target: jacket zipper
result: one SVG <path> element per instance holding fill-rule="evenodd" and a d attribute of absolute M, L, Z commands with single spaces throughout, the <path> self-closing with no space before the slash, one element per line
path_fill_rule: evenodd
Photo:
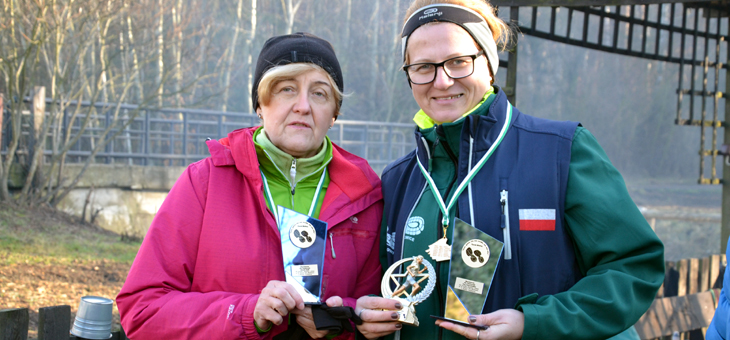
<path fill-rule="evenodd" d="M 335 259 L 336 259 L 336 256 L 333 243 L 333 237 L 331 232 L 330 231 L 329 236 L 331 242 L 331 246 L 332 258 Z"/>
<path fill-rule="evenodd" d="M 508 191 L 503 189 L 500 193 L 500 200 L 502 212 L 501 219 L 501 227 L 503 231 L 504 247 L 504 260 L 511 260 L 512 255 L 511 252 L 511 244 L 510 231 L 509 216 Z"/>
<path fill-rule="evenodd" d="M 296 158 L 292 158 L 292 162 L 290 170 L 291 183 L 292 183 L 291 191 L 292 197 L 295 193 L 296 181 Z M 292 207 L 293 205 L 293 196 L 292 198 Z"/>

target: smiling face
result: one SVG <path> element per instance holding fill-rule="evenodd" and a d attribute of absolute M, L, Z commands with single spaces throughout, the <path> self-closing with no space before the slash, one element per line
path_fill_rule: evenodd
<path fill-rule="evenodd" d="M 280 79 L 274 83 L 271 89 L 268 102 L 261 103 L 257 111 L 262 117 L 264 130 L 272 143 L 280 149 L 296 158 L 306 158 L 314 156 L 321 149 L 327 130 L 334 124 L 337 103 L 333 91 L 333 87 L 326 73 L 322 70 L 314 69 L 293 77 Z"/>
<path fill-rule="evenodd" d="M 439 124 L 456 120 L 479 103 L 490 86 L 491 79 L 487 60 L 483 55 L 475 60 L 473 75 L 459 79 L 451 79 L 444 72 L 442 67 L 437 68 L 436 79 L 431 83 L 420 85 L 412 84 L 412 90 L 413 96 L 421 109 L 432 119 Z M 408 39 L 407 54 L 409 64 L 428 62 L 437 63 L 453 57 L 477 54 L 479 50 L 476 43 L 466 31 L 454 23 L 435 23 L 422 26 L 415 30 Z"/>

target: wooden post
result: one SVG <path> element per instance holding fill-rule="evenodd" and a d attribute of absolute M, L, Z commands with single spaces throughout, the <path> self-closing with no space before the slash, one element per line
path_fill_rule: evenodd
<path fill-rule="evenodd" d="M 683 260 L 677 261 L 677 265 L 679 273 L 679 279 L 678 283 L 677 296 L 682 296 L 687 295 L 687 286 L 688 272 L 688 260 L 684 259 Z"/>
<path fill-rule="evenodd" d="M 68 340 L 69 338 L 71 317 L 71 310 L 69 305 L 62 305 L 60 306 L 44 307 L 39 309 L 38 340 Z"/>
<path fill-rule="evenodd" d="M 730 236 L 730 166 L 725 162 L 723 156 L 722 161 L 722 192 L 721 225 L 721 254 L 725 254 L 727 249 L 727 243 Z M 730 72 L 726 72 L 726 84 L 725 88 L 726 93 L 723 93 L 723 98 L 725 98 L 725 117 L 724 122 L 726 123 L 730 122 L 730 102 L 728 99 L 728 93 L 730 89 Z M 730 144 L 730 129 L 726 128 L 724 130 L 724 144 Z M 728 52 L 730 52 L 730 44 L 728 44 Z"/>
<path fill-rule="evenodd" d="M 687 295 L 691 294 L 695 294 L 699 292 L 698 286 L 699 280 L 698 276 L 699 276 L 700 262 L 698 258 L 693 258 L 689 260 L 689 266 L 688 286 Z"/>
<path fill-rule="evenodd" d="M 710 274 L 709 272 L 710 283 L 709 281 L 710 288 L 721 288 L 716 286 L 719 278 L 721 266 L 721 255 L 712 255 L 710 258 Z"/>
<path fill-rule="evenodd" d="M 710 273 L 711 257 L 701 259 L 701 267 L 699 279 L 699 291 L 706 291 L 710 289 Z"/>
<path fill-rule="evenodd" d="M 28 309 L 26 308 L 20 308 L 18 309 L 10 309 L 0 310 L 0 340 L 26 340 L 28 335 L 29 318 Z"/>

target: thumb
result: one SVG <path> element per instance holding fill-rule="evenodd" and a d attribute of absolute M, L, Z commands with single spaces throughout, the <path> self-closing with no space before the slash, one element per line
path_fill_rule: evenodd
<path fill-rule="evenodd" d="M 329 298 L 326 301 L 327 306 L 332 307 L 339 307 L 343 305 L 343 301 L 341 297 L 337 296 L 333 296 Z"/>
<path fill-rule="evenodd" d="M 496 321 L 495 317 L 490 313 L 491 314 L 471 315 L 469 316 L 468 320 L 470 324 L 474 325 L 483 326 L 487 326 L 496 323 L 495 320 Z"/>

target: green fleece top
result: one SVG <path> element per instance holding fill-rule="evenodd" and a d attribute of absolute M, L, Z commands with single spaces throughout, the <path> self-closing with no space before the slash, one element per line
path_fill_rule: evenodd
<path fill-rule="evenodd" d="M 316 206 L 311 216 L 318 219 L 319 214 L 329 182 L 329 176 L 326 172 L 326 167 L 332 159 L 332 144 L 329 138 L 325 137 L 325 145 L 315 156 L 308 158 L 296 158 L 281 150 L 272 143 L 263 131 L 263 126 L 254 132 L 253 138 L 261 171 L 266 179 L 265 191 L 268 189 L 273 199 L 274 203 L 303 214 L 309 215 L 309 211 L 316 194 L 316 190 L 324 170 L 325 176 L 321 189 L 318 194 Z M 271 207 L 266 191 L 263 195 L 271 211 L 277 207 Z M 292 169 L 295 176 L 291 179 Z"/>
<path fill-rule="evenodd" d="M 524 313 L 525 319 L 523 339 L 553 339 L 555 334 L 571 334 L 571 338 L 582 339 L 595 338 L 597 334 L 617 333 L 626 328 L 626 320 L 634 316 L 612 315 L 607 311 L 593 311 L 589 314 L 580 308 L 565 309 L 564 305 L 578 304 L 587 295 L 603 297 L 607 294 L 632 294 L 638 299 L 653 299 L 655 292 L 633 292 L 632 278 L 663 273 L 663 249 L 660 242 L 629 196 L 622 178 L 596 140 L 584 127 L 578 127 L 574 134 L 566 193 L 565 212 L 566 222 L 574 243 L 578 264 L 586 277 L 568 291 L 548 296 L 528 296 L 521 298 L 516 307 Z M 420 110 L 415 119 L 431 150 L 431 175 L 440 193 L 448 202 L 455 189 L 455 167 L 451 157 L 458 159 L 463 119 L 437 126 L 423 118 Z M 441 305 L 445 299 L 449 265 L 437 265 L 438 282 L 441 287 L 416 308 L 420 327 L 404 326 L 399 339 L 464 339 L 455 333 L 436 327 L 430 315 L 441 315 Z M 417 237 L 404 235 L 410 242 L 403 242 L 403 257 L 419 255 L 429 258 L 425 252 L 429 244 L 436 242 L 439 210 L 431 192 L 424 192 L 411 215 L 424 217 L 424 230 Z M 590 264 L 605 262 L 595 257 L 608 251 L 620 254 L 632 251 L 649 251 L 640 263 L 620 263 L 622 271 L 596 274 Z M 466 114 L 486 115 L 489 106 L 496 97 L 490 90 L 476 107 Z M 639 339 L 636 331 L 632 327 L 611 339 Z M 610 206 L 599 204 L 607 197 L 616 202 L 621 202 L 620 206 Z M 575 327 L 582 320 L 590 320 L 590 327 Z M 450 219 L 454 218 L 456 208 L 450 210 Z M 386 259 L 384 245 L 380 259 Z M 426 239 L 423 235 L 429 235 L 434 239 Z M 620 218 L 606 218 L 618 215 Z"/>

